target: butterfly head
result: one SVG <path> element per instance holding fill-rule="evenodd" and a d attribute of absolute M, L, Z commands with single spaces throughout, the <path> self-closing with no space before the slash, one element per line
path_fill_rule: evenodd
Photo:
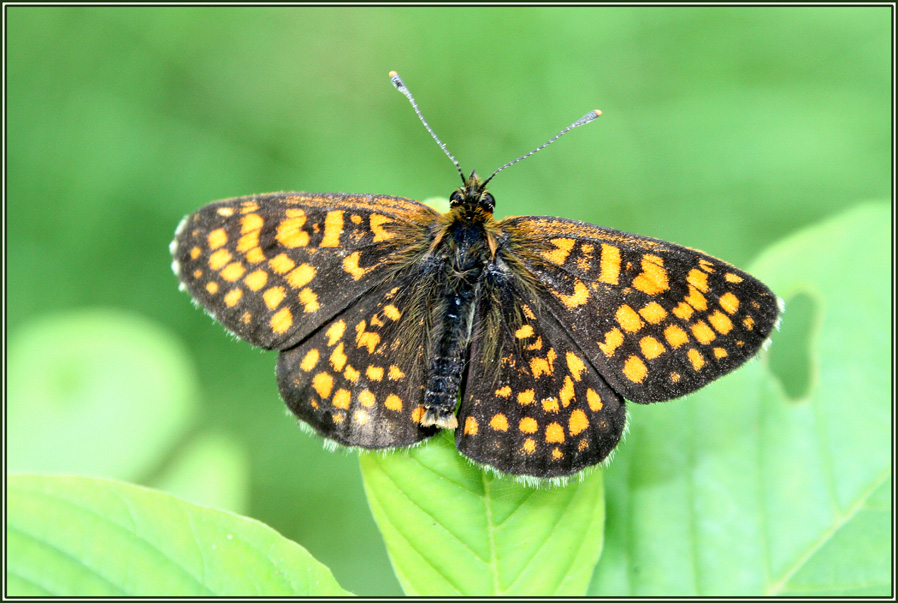
<path fill-rule="evenodd" d="M 487 191 L 486 186 L 487 181 L 481 180 L 473 170 L 471 175 L 464 181 L 464 185 L 453 192 L 450 198 L 450 208 L 471 219 L 476 215 L 487 217 L 492 215 L 495 205 L 495 201 L 492 195 Z"/>

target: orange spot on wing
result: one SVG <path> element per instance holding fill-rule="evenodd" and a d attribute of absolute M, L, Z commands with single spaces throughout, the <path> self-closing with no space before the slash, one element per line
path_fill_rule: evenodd
<path fill-rule="evenodd" d="M 268 274 L 262 270 L 256 270 L 245 277 L 244 282 L 249 289 L 253 291 L 258 291 L 267 284 Z"/>
<path fill-rule="evenodd" d="M 339 247 L 339 238 L 342 232 L 344 224 L 343 214 L 344 210 L 333 210 L 326 213 L 324 225 L 324 233 L 319 247 Z"/>
<path fill-rule="evenodd" d="M 601 244 L 601 250 L 600 273 L 599 281 L 617 286 L 618 282 L 620 269 L 620 249 L 611 245 Z"/>
<path fill-rule="evenodd" d="M 328 338 L 328 346 L 334 346 L 344 335 L 346 327 L 346 323 L 342 320 L 338 320 L 330 325 L 325 334 Z"/>
<path fill-rule="evenodd" d="M 534 378 L 539 378 L 542 374 L 552 375 L 554 370 L 554 363 L 556 356 L 554 349 L 550 347 L 545 358 L 537 357 L 531 359 L 530 364 L 531 372 Z"/>
<path fill-rule="evenodd" d="M 577 435 L 589 427 L 589 422 L 585 413 L 579 409 L 575 409 L 571 414 L 568 427 L 569 431 L 572 435 Z"/>
<path fill-rule="evenodd" d="M 708 344 L 716 338 L 715 334 L 708 324 L 701 320 L 692 325 L 692 332 L 697 341 L 703 344 Z"/>
<path fill-rule="evenodd" d="M 317 294 L 309 288 L 305 288 L 300 291 L 298 295 L 300 302 L 304 304 L 304 313 L 311 313 L 316 311 L 321 307 L 317 300 Z"/>
<path fill-rule="evenodd" d="M 269 309 L 272 310 L 276 309 L 287 295 L 282 287 L 273 287 L 263 292 L 263 299 Z"/>
<path fill-rule="evenodd" d="M 617 310 L 615 316 L 617 321 L 624 330 L 628 332 L 633 333 L 639 330 L 643 326 L 643 322 L 635 311 L 630 306 L 623 304 Z"/>
<path fill-rule="evenodd" d="M 662 321 L 667 316 L 667 312 L 656 302 L 651 302 L 639 310 L 639 314 L 648 322 L 651 324 L 656 324 Z"/>
<path fill-rule="evenodd" d="M 691 269 L 687 276 L 687 282 L 700 291 L 704 292 L 708 292 L 708 275 L 703 271 L 696 269 Z"/>
<path fill-rule="evenodd" d="M 565 238 L 556 238 L 549 241 L 551 243 L 555 246 L 555 249 L 548 251 L 544 251 L 540 253 L 547 260 L 558 265 L 563 265 L 571 251 L 575 242 L 575 239 Z"/>
<path fill-rule="evenodd" d="M 690 288 L 690 294 L 684 299 L 688 304 L 699 311 L 703 311 L 707 309 L 707 300 L 696 288 Z"/>
<path fill-rule="evenodd" d="M 263 219 L 257 214 L 253 213 L 251 214 L 247 214 L 241 217 L 241 234 L 245 234 L 260 230 L 264 224 Z"/>
<path fill-rule="evenodd" d="M 209 265 L 211 269 L 216 271 L 222 268 L 232 260 L 232 254 L 226 249 L 220 249 L 213 253 L 209 258 Z"/>
<path fill-rule="evenodd" d="M 586 393 L 587 401 L 589 408 L 594 412 L 598 412 L 603 408 L 603 404 L 601 398 L 598 393 L 591 388 L 589 388 Z"/>
<path fill-rule="evenodd" d="M 563 428 L 558 422 L 554 422 L 546 426 L 546 443 L 563 443 L 565 438 Z"/>
<path fill-rule="evenodd" d="M 369 408 L 374 406 L 376 401 L 375 395 L 368 389 L 364 389 L 359 394 L 358 398 L 360 403 L 364 406 Z"/>
<path fill-rule="evenodd" d="M 566 376 L 562 387 L 559 393 L 559 399 L 564 407 L 568 406 L 575 396 L 574 388 L 574 384 L 570 376 Z"/>
<path fill-rule="evenodd" d="M 293 323 L 292 312 L 291 314 L 290 309 L 285 307 L 280 310 L 272 316 L 270 323 L 271 330 L 278 334 L 282 334 L 291 328 Z"/>
<path fill-rule="evenodd" d="M 302 227 L 306 221 L 305 214 L 292 218 L 286 218 L 279 223 L 276 233 L 276 240 L 282 245 L 288 248 L 304 247 L 308 245 L 309 241 L 309 233 L 303 230 Z"/>
<path fill-rule="evenodd" d="M 674 349 L 688 342 L 689 338 L 685 331 L 676 325 L 670 325 L 665 329 L 664 334 L 667 341 Z"/>
<path fill-rule="evenodd" d="M 329 397 L 334 383 L 332 376 L 327 373 L 319 372 L 313 379 L 312 386 L 321 398 L 325 399 Z"/>
<path fill-rule="evenodd" d="M 344 389 L 339 389 L 334 394 L 332 401 L 333 406 L 346 410 L 349 408 L 351 399 L 351 394 L 348 390 Z"/>
<path fill-rule="evenodd" d="M 316 273 L 316 269 L 310 265 L 304 263 L 287 274 L 286 279 L 289 285 L 294 288 L 297 289 L 304 287 L 314 279 Z"/>
<path fill-rule="evenodd" d="M 210 232 L 207 237 L 208 244 L 210 249 L 218 249 L 227 243 L 228 238 L 224 229 L 219 228 Z"/>
<path fill-rule="evenodd" d="M 330 357 L 330 363 L 334 370 L 338 372 L 341 372 L 346 364 L 348 358 L 344 352 L 344 344 L 341 342 L 333 351 Z"/>
<path fill-rule="evenodd" d="M 688 357 L 694 369 L 694 370 L 698 371 L 704 366 L 705 362 L 704 357 L 695 349 L 690 349 L 687 354 Z"/>
<path fill-rule="evenodd" d="M 269 265 L 275 273 L 282 274 L 292 270 L 295 266 L 295 262 L 288 256 L 284 253 L 281 253 L 269 260 Z"/>
<path fill-rule="evenodd" d="M 585 365 L 581 359 L 573 352 L 567 352 L 566 357 L 567 365 L 575 381 L 580 381 L 583 373 L 586 369 Z"/>
<path fill-rule="evenodd" d="M 641 359 L 635 355 L 631 355 L 626 361 L 623 368 L 623 374 L 631 381 L 637 383 L 641 382 L 647 374 L 647 368 Z"/>
<path fill-rule="evenodd" d="M 720 306 L 729 314 L 734 314 L 738 310 L 739 306 L 739 300 L 732 292 L 728 292 L 720 297 L 719 302 Z"/>
<path fill-rule="evenodd" d="M 317 364 L 319 360 L 320 356 L 319 350 L 315 349 L 310 349 L 304 357 L 300 364 L 301 369 L 306 372 L 310 372 Z"/>
<path fill-rule="evenodd" d="M 359 266 L 359 262 L 361 254 L 359 251 L 355 251 L 344 258 L 342 264 L 344 271 L 348 273 L 355 280 L 359 280 L 372 270 L 373 270 L 373 267 L 366 268 L 362 268 Z"/>
<path fill-rule="evenodd" d="M 642 256 L 641 264 L 642 272 L 633 279 L 632 284 L 633 287 L 649 295 L 657 295 L 665 291 L 669 288 L 667 271 L 663 268 L 663 259 L 655 255 L 646 254 Z"/>
<path fill-rule="evenodd" d="M 689 320 L 695 311 L 694 308 L 685 301 L 683 301 L 676 307 L 673 310 L 674 315 L 683 320 Z"/>
<path fill-rule="evenodd" d="M 493 430 L 498 431 L 503 431 L 503 432 L 508 430 L 508 424 L 506 416 L 504 414 L 498 413 L 493 416 L 490 421 L 490 426 Z"/>
<path fill-rule="evenodd" d="M 242 296 L 242 289 L 236 288 L 229 291 L 224 297 L 225 304 L 229 307 L 234 307 L 240 300 Z"/>
<path fill-rule="evenodd" d="M 618 347 L 623 343 L 624 339 L 622 332 L 619 329 L 615 328 L 606 333 L 605 342 L 598 344 L 603 353 L 608 357 L 612 356 Z"/>
<path fill-rule="evenodd" d="M 394 394 L 391 394 L 387 396 L 384 404 L 387 409 L 392 410 L 397 412 L 401 412 L 403 405 L 401 398 Z"/>
<path fill-rule="evenodd" d="M 394 232 L 392 232 L 384 227 L 385 225 L 394 221 L 390 218 L 384 215 L 378 214 L 372 214 L 369 219 L 369 222 L 371 230 L 374 235 L 373 242 L 378 242 L 388 240 L 396 236 Z"/>
<path fill-rule="evenodd" d="M 652 360 L 662 354 L 665 350 L 664 346 L 656 339 L 650 336 L 645 336 L 640 341 L 640 347 L 643 354 L 648 360 Z"/>
<path fill-rule="evenodd" d="M 708 320 L 715 329 L 721 334 L 725 335 L 731 331 L 733 327 L 731 320 L 724 314 L 719 311 L 716 311 L 708 317 Z"/>
<path fill-rule="evenodd" d="M 566 295 L 559 293 L 556 290 L 555 294 L 558 298 L 567 308 L 572 309 L 582 305 L 586 304 L 589 299 L 589 291 L 585 284 L 578 279 L 575 284 L 574 291 L 571 295 Z"/>
<path fill-rule="evenodd" d="M 538 423 L 534 418 L 530 417 L 523 417 L 519 422 L 519 429 L 522 433 L 526 433 L 530 434 L 535 433 L 538 429 Z"/>

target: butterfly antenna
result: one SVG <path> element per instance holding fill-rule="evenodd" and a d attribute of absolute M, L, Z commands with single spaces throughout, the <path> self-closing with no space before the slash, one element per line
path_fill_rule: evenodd
<path fill-rule="evenodd" d="M 411 104 L 422 123 L 440 147 L 455 165 L 464 183 L 466 180 L 464 174 L 459 164 L 455 158 L 448 150 L 445 145 L 438 137 L 426 121 L 421 113 L 413 96 L 396 71 L 390 71 L 389 76 L 391 81 L 396 88 L 405 95 Z"/>
<path fill-rule="evenodd" d="M 483 182 L 484 186 L 498 173 L 516 163 L 536 153 L 555 141 L 572 129 L 586 124 L 594 120 L 602 114 L 600 110 L 595 110 L 588 113 L 581 118 L 562 130 L 562 131 L 542 145 L 528 153 L 500 167 L 488 178 Z"/>

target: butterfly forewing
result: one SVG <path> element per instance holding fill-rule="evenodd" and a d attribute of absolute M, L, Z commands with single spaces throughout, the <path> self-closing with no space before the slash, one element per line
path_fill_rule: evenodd
<path fill-rule="evenodd" d="M 570 220 L 545 217 L 519 217 L 504 220 L 497 225 L 508 237 L 507 248 L 547 291 L 545 310 L 566 326 L 577 349 L 622 397 L 637 402 L 661 401 L 686 395 L 738 366 L 754 355 L 769 335 L 778 317 L 777 299 L 760 281 L 720 260 L 694 250 L 661 241 Z"/>
<path fill-rule="evenodd" d="M 555 317 L 540 310 L 540 300 L 523 301 L 511 298 L 506 291 L 486 293 L 472 343 L 465 389 L 459 411 L 459 427 L 456 431 L 457 448 L 467 457 L 507 473 L 545 478 L 569 475 L 602 461 L 617 445 L 625 426 L 624 401 L 604 380 Z M 497 326 L 496 315 L 505 318 Z M 502 303 L 501 310 L 497 313 L 496 303 Z"/>
<path fill-rule="evenodd" d="M 422 204 L 398 197 L 363 195 L 280 193 L 232 199 L 210 204 L 186 218 L 179 227 L 172 249 L 176 273 L 193 298 L 233 333 L 255 345 L 271 349 L 286 349 L 294 346 L 408 262 L 412 262 L 427 249 L 421 249 L 427 233 L 438 213 Z"/>

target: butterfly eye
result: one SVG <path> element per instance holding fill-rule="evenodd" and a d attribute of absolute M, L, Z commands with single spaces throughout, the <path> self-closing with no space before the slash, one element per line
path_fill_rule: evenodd
<path fill-rule="evenodd" d="M 459 191 L 454 191 L 450 197 L 450 205 L 455 205 L 463 203 L 463 197 Z"/>
<path fill-rule="evenodd" d="M 481 203 L 486 206 L 488 206 L 491 210 L 495 205 L 495 201 L 493 196 L 489 193 L 485 193 L 481 198 Z"/>

